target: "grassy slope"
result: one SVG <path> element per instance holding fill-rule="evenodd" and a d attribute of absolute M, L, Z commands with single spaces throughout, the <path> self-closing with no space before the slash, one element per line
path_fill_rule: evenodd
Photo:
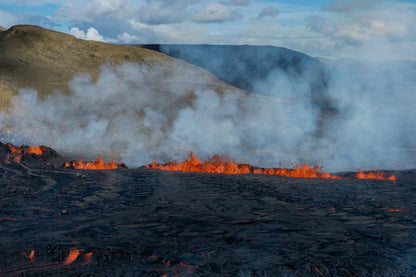
<path fill-rule="evenodd" d="M 17 25 L 6 30 L 0 31 L 0 108 L 8 106 L 13 95 L 17 93 L 18 89 L 24 87 L 36 88 L 43 97 L 56 90 L 69 93 L 68 82 L 77 74 L 85 73 L 97 77 L 100 66 L 105 63 L 118 64 L 128 61 L 153 66 L 160 65 L 169 72 L 181 70 L 184 76 L 191 73 L 198 76 L 204 76 L 195 81 L 205 86 L 211 87 L 217 91 L 222 92 L 231 87 L 207 71 L 187 63 L 158 52 L 132 46 L 118 45 L 78 39 L 70 35 L 30 25 Z"/>

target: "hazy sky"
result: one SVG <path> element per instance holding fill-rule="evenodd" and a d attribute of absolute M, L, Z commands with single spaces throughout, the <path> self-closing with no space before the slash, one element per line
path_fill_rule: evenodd
<path fill-rule="evenodd" d="M 0 25 L 7 27 L 17 24 L 34 24 L 72 34 L 80 38 L 99 40 L 116 43 L 199 43 L 222 44 L 265 44 L 285 47 L 315 56 L 330 58 L 362 58 L 407 59 L 416 60 L 416 0 L 409 1 L 367 0 L 287 0 L 283 1 L 265 0 L 220 0 L 216 1 L 204 0 L 93 0 L 89 1 L 77 0 L 1 0 L 0 5 Z"/>

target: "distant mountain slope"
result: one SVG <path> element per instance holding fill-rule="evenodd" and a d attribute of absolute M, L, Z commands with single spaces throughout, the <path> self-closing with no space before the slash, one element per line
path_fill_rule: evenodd
<path fill-rule="evenodd" d="M 327 83 L 326 68 L 324 64 L 317 59 L 313 58 L 302 53 L 279 47 L 269 46 L 227 45 L 174 45 L 176 44 L 160 45 L 155 44 L 153 45 L 140 45 L 144 48 L 158 51 L 169 55 L 173 57 L 181 59 L 210 71 L 223 81 L 249 92 L 258 93 L 265 95 L 275 95 L 280 90 L 287 89 L 280 83 L 274 81 L 284 76 L 286 82 L 292 87 L 301 84 L 305 90 L 309 90 L 313 102 L 321 108 L 325 110 L 331 110 L 334 108 L 331 100 L 327 94 Z"/>
<path fill-rule="evenodd" d="M 212 74 L 200 68 L 158 52 L 140 48 L 134 46 L 118 45 L 78 39 L 70 35 L 30 25 L 18 25 L 0 32 L 0 106 L 7 106 L 11 97 L 19 88 L 28 87 L 37 89 L 41 95 L 46 95 L 55 90 L 69 92 L 68 82 L 76 75 L 83 73 L 97 77 L 100 68 L 104 63 L 119 64 L 125 62 L 131 62 L 151 66 L 161 66 L 168 72 L 174 72 L 184 75 L 191 74 L 196 77 L 192 79 L 193 84 L 211 87 L 217 91 L 222 91 L 231 87 L 219 80 Z M 161 90 L 166 89 L 160 86 Z"/>

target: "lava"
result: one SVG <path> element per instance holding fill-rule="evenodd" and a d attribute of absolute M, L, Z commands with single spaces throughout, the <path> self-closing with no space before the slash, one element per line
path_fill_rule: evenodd
<path fill-rule="evenodd" d="M 65 168 L 67 168 L 72 167 L 76 169 L 89 170 L 110 170 L 119 168 L 125 166 L 122 164 L 120 164 L 113 161 L 106 163 L 104 161 L 101 157 L 98 157 L 96 161 L 85 162 L 81 160 L 68 162 L 65 162 L 64 167 Z"/>
<path fill-rule="evenodd" d="M 223 156 L 215 155 L 211 158 L 205 161 L 201 161 L 192 151 L 189 155 L 189 159 L 185 159 L 185 161 L 177 163 L 173 162 L 169 162 L 165 164 L 162 164 L 154 162 L 149 165 L 146 165 L 145 168 L 166 170 L 167 171 L 205 172 L 209 173 L 230 174 L 246 174 L 250 173 L 255 174 L 278 175 L 287 177 L 300 178 L 311 178 L 334 179 L 341 179 L 341 177 L 324 172 L 321 172 L 322 167 L 316 166 L 311 167 L 306 164 L 298 165 L 296 163 L 293 169 L 283 168 L 267 168 L 257 167 L 247 164 L 239 164 L 232 161 Z"/>
<path fill-rule="evenodd" d="M 355 176 L 358 179 L 372 179 L 381 180 L 394 181 L 394 183 L 397 179 L 395 174 L 393 174 L 390 176 L 385 176 L 383 172 L 369 172 L 365 173 L 363 170 L 359 169 Z"/>
<path fill-rule="evenodd" d="M 27 263 L 5 269 L 5 270 L 0 271 L 0 276 L 11 276 L 22 275 L 26 276 L 25 272 L 32 272 L 30 273 L 36 272 L 56 270 L 60 268 L 69 266 L 74 264 L 74 263 L 78 258 L 82 250 L 75 248 L 71 248 L 67 256 L 64 261 L 60 262 L 35 262 L 35 250 L 31 250 L 29 255 L 22 253 L 29 261 Z M 91 258 L 94 253 L 90 252 L 85 254 L 84 255 L 84 262 L 80 263 L 81 266 L 87 265 L 91 262 Z"/>
<path fill-rule="evenodd" d="M 35 258 L 35 251 L 33 250 L 31 250 L 29 255 L 28 256 L 25 252 L 23 253 L 26 258 L 30 261 L 33 261 Z"/>
<path fill-rule="evenodd" d="M 75 248 L 71 248 L 69 253 L 67 257 L 61 264 L 64 265 L 68 265 L 74 262 L 78 257 L 80 253 L 80 250 L 79 250 Z"/>
<path fill-rule="evenodd" d="M 6 155 L 5 161 L 8 162 L 12 161 L 17 163 L 20 162 L 25 155 L 31 155 L 40 156 L 46 153 L 48 153 L 48 148 L 43 146 L 21 146 L 19 147 L 9 143 L 5 145 L 7 150 L 9 151 L 9 155 Z M 4 145 L 0 143 L 0 145 L 2 145 L 3 146 Z"/>
<path fill-rule="evenodd" d="M 41 155 L 47 152 L 47 148 L 42 146 L 22 146 L 18 147 L 11 144 L 7 144 L 8 147 L 12 154 L 17 155 L 30 154 Z"/>
<path fill-rule="evenodd" d="M 84 260 L 83 265 L 85 265 L 91 263 L 91 260 L 93 253 L 91 252 L 84 254 Z"/>

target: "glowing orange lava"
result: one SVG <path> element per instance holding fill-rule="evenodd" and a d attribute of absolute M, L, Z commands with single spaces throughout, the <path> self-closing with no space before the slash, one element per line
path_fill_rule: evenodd
<path fill-rule="evenodd" d="M 31 250 L 29 255 L 28 258 L 29 260 L 33 260 L 35 257 L 35 251 L 33 250 Z"/>
<path fill-rule="evenodd" d="M 64 265 L 68 265 L 74 262 L 78 257 L 80 253 L 80 250 L 79 250 L 75 248 L 71 248 L 69 253 L 67 257 L 61 264 Z"/>
<path fill-rule="evenodd" d="M 18 155 L 29 154 L 42 155 L 42 154 L 47 152 L 47 148 L 42 146 L 24 146 L 18 147 L 11 144 L 7 144 L 12 154 Z"/>
<path fill-rule="evenodd" d="M 73 264 L 79 257 L 82 250 L 75 248 L 71 248 L 69 252 L 67 257 L 61 262 L 49 262 L 34 263 L 35 257 L 35 250 L 31 250 L 28 256 L 24 251 L 23 254 L 29 261 L 26 263 L 16 266 L 11 267 L 4 270 L 0 270 L 0 276 L 27 276 L 26 272 L 31 273 L 28 275 L 33 275 L 34 271 L 36 276 L 36 272 L 49 271 L 56 270 L 62 267 L 65 267 Z M 84 255 L 84 261 L 81 263 L 77 263 L 83 266 L 87 265 L 91 262 L 91 258 L 94 253 L 90 252 L 85 254 Z"/>
<path fill-rule="evenodd" d="M 256 174 L 277 175 L 296 178 L 312 178 L 335 179 L 341 179 L 341 177 L 335 175 L 331 175 L 330 173 L 321 172 L 322 167 L 318 166 L 309 167 L 306 163 L 301 165 L 295 164 L 294 169 L 280 168 L 263 168 L 245 164 L 238 164 L 222 156 L 216 155 L 206 161 L 202 161 L 191 152 L 188 159 L 180 163 L 170 162 L 165 164 L 161 164 L 154 162 L 152 164 L 145 166 L 145 168 L 158 169 L 169 171 L 203 172 L 211 173 L 230 174 L 245 174 L 249 173 Z"/>
<path fill-rule="evenodd" d="M 381 180 L 394 181 L 394 182 L 397 180 L 396 175 L 392 174 L 391 176 L 385 176 L 383 172 L 369 172 L 365 173 L 363 170 L 359 169 L 355 176 L 358 179 L 374 179 Z"/>
<path fill-rule="evenodd" d="M 43 146 L 22 146 L 18 147 L 12 144 L 9 143 L 5 145 L 9 148 L 10 153 L 6 156 L 6 161 L 8 162 L 13 161 L 17 163 L 19 163 L 24 155 L 28 155 L 32 154 L 38 156 L 43 155 L 43 154 L 48 152 L 48 148 Z"/>
<path fill-rule="evenodd" d="M 33 261 L 35 258 L 35 251 L 33 250 L 31 250 L 29 255 L 28 255 L 25 253 L 23 253 L 26 258 L 30 261 Z"/>
<path fill-rule="evenodd" d="M 87 264 L 91 263 L 91 260 L 93 253 L 91 252 L 84 254 L 84 263 L 83 263 L 84 265 Z"/>
<path fill-rule="evenodd" d="M 116 169 L 120 167 L 122 167 L 122 165 L 117 163 L 113 161 L 106 163 L 104 161 L 101 157 L 97 157 L 97 161 L 85 162 L 81 160 L 75 161 L 67 162 L 64 164 L 64 168 L 73 167 L 76 169 L 89 170 L 107 170 Z"/>

